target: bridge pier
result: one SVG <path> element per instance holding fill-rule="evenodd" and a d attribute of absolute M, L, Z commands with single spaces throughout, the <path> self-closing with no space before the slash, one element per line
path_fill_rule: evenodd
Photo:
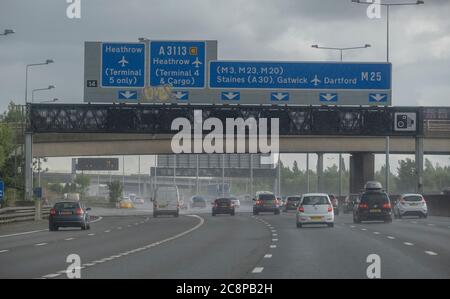
<path fill-rule="evenodd" d="M 415 155 L 416 167 L 416 193 L 423 194 L 423 185 L 424 163 L 424 141 L 423 137 L 416 137 L 416 151 Z"/>
<path fill-rule="evenodd" d="M 364 186 L 364 184 L 368 181 L 374 180 L 375 174 L 375 158 L 374 154 L 368 153 L 352 153 L 350 157 L 350 193 L 359 193 Z"/>
<path fill-rule="evenodd" d="M 325 192 L 324 187 L 324 177 L 323 173 L 324 163 L 324 154 L 322 153 L 318 153 L 317 168 L 317 192 Z"/>

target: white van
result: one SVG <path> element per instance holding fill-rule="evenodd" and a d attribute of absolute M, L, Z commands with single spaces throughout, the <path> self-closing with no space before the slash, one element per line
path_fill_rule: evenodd
<path fill-rule="evenodd" d="M 154 193 L 152 200 L 153 204 L 153 215 L 155 218 L 161 215 L 172 215 L 176 217 L 179 217 L 180 199 L 179 192 L 177 186 L 172 186 L 168 187 L 158 187 Z"/>

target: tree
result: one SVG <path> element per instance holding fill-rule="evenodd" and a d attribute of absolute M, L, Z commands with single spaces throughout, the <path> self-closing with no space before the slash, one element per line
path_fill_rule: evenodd
<path fill-rule="evenodd" d="M 398 190 L 397 191 L 404 193 L 410 192 L 414 192 L 416 185 L 416 170 L 415 161 L 409 158 L 405 159 L 407 160 L 403 160 L 399 161 L 399 165 L 397 168 L 398 173 L 396 181 Z"/>
<path fill-rule="evenodd" d="M 87 176 L 82 174 L 83 175 L 77 175 L 77 176 L 74 182 L 75 182 L 76 185 L 82 199 L 84 199 L 85 193 L 86 195 L 87 190 L 90 185 L 90 177 Z"/>
<path fill-rule="evenodd" d="M 114 181 L 112 182 L 107 184 L 109 191 L 109 201 L 114 204 L 117 203 L 122 195 L 123 191 L 123 187 L 120 181 Z"/>

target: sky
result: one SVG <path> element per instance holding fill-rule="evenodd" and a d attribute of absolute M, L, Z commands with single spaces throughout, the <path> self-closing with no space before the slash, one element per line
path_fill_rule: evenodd
<path fill-rule="evenodd" d="M 339 52 L 311 49 L 312 44 L 333 47 L 347 47 L 371 44 L 372 48 L 345 52 L 344 61 L 386 61 L 386 18 L 384 9 L 380 19 L 369 19 L 366 13 L 367 6 L 355 4 L 348 0 L 152 0 L 81 0 L 81 19 L 69 19 L 66 14 L 67 5 L 66 0 L 0 0 L 0 31 L 10 28 L 16 30 L 16 34 L 0 37 L 0 111 L 4 111 L 10 100 L 20 104 L 25 102 L 25 68 L 27 64 L 53 59 L 56 63 L 31 69 L 29 77 L 29 90 L 55 85 L 55 90 L 36 93 L 36 101 L 42 101 L 57 98 L 62 102 L 82 103 L 83 89 L 84 41 L 136 41 L 140 36 L 152 39 L 183 40 L 219 40 L 219 59 L 264 60 L 331 61 L 339 59 Z M 393 65 L 393 106 L 450 106 L 450 0 L 425 0 L 425 5 L 393 7 L 391 11 L 391 61 Z M 411 0 L 390 0 L 389 3 L 403 3 Z"/>

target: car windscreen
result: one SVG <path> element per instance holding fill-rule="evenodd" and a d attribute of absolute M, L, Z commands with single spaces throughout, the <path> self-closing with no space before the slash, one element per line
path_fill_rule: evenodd
<path fill-rule="evenodd" d="M 362 195 L 361 200 L 362 203 L 373 204 L 381 204 L 388 203 L 389 201 L 387 194 L 383 193 L 366 193 Z"/>
<path fill-rule="evenodd" d="M 258 196 L 258 199 L 264 201 L 272 201 L 276 199 L 274 195 L 268 194 L 262 194 Z"/>
<path fill-rule="evenodd" d="M 158 190 L 157 192 L 156 199 L 158 200 L 169 201 L 173 200 L 177 200 L 177 194 L 176 190 Z"/>
<path fill-rule="evenodd" d="M 328 205 L 329 203 L 329 201 L 327 197 L 323 196 L 309 196 L 303 198 L 302 205 Z"/>
<path fill-rule="evenodd" d="M 216 203 L 221 203 L 221 204 L 225 203 L 227 204 L 231 203 L 231 199 L 225 198 L 221 198 L 223 199 L 216 199 Z"/>
<path fill-rule="evenodd" d="M 74 210 L 80 207 L 78 203 L 64 202 L 66 203 L 57 203 L 54 208 L 57 210 Z"/>
<path fill-rule="evenodd" d="M 422 197 L 421 196 L 417 196 L 416 195 L 412 196 L 407 196 L 403 197 L 404 200 L 408 202 L 418 202 L 422 201 Z"/>
<path fill-rule="evenodd" d="M 206 200 L 204 198 L 200 197 L 194 197 L 192 200 L 195 202 L 203 202 Z"/>

